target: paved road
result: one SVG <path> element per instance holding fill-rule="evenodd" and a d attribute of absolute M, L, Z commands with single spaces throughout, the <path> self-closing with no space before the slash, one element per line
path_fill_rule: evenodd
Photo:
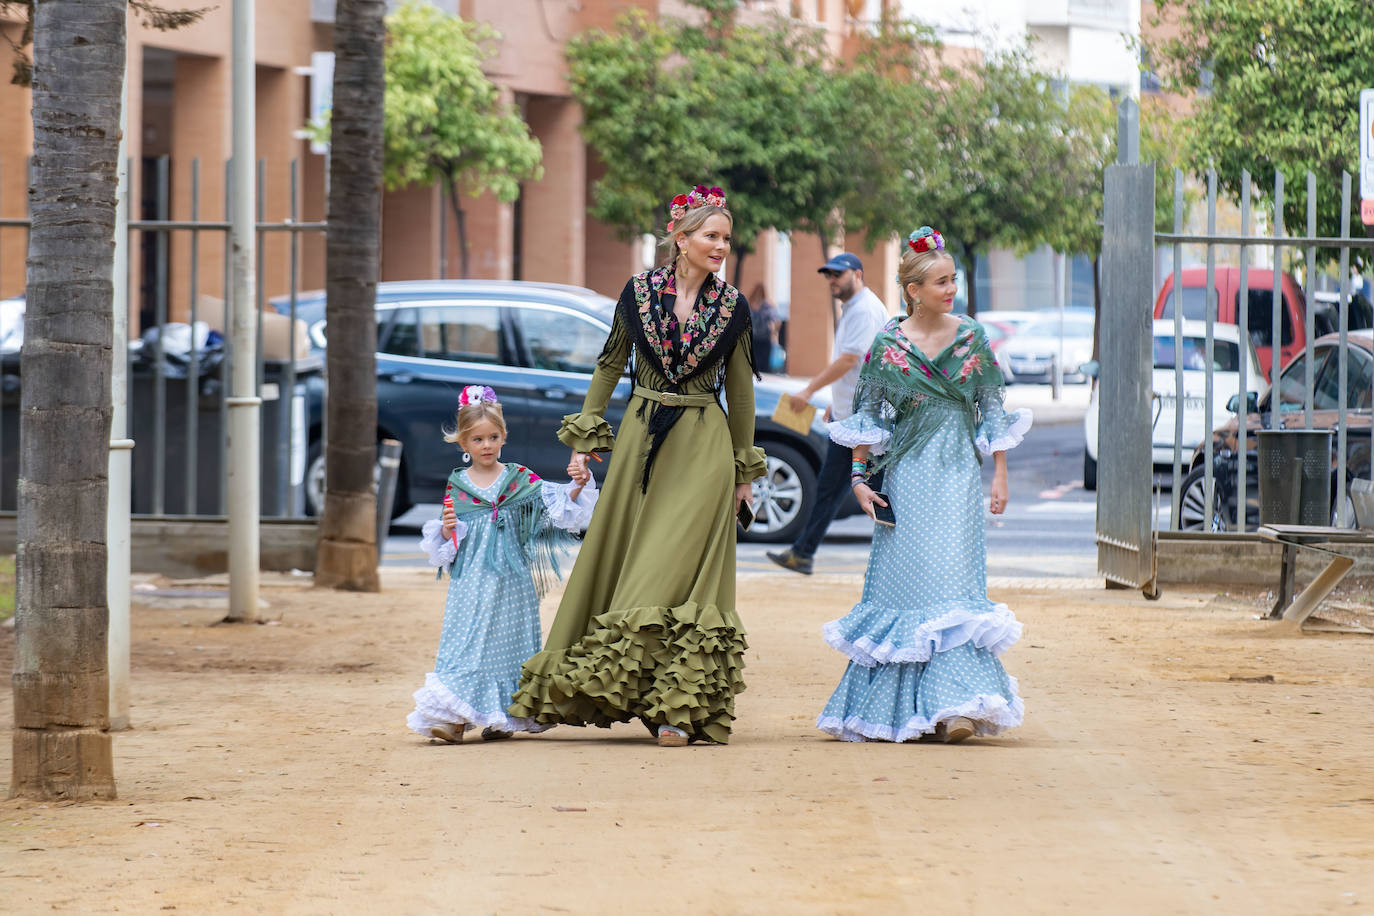
<path fill-rule="evenodd" d="M 1094 540 L 1095 495 L 1082 489 L 1082 417 L 1088 397 L 1083 386 L 1066 386 L 1061 402 L 1052 401 L 1048 386 L 1013 386 L 1008 395 L 1008 406 L 1027 406 L 1035 412 L 1036 422 L 1023 444 L 1008 455 L 1012 501 L 1003 517 L 988 516 L 988 559 L 990 576 L 1091 577 L 1097 573 Z M 817 556 L 817 573 L 862 572 L 866 565 L 873 524 L 861 516 L 834 522 Z M 439 506 L 417 505 L 393 526 L 385 548 L 385 565 L 416 565 L 424 562 L 415 545 L 422 522 L 438 515 Z M 779 549 L 775 544 L 740 544 L 738 558 L 740 571 L 779 571 L 764 552 Z M 990 478 L 992 464 L 985 465 L 985 477 Z"/>

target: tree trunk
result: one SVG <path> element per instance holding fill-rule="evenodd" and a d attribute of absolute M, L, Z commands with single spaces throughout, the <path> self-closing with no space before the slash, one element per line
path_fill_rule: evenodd
<path fill-rule="evenodd" d="M 456 180 L 448 180 L 447 184 L 449 200 L 454 215 L 460 256 L 460 277 L 466 280 L 469 276 L 469 256 L 464 209 L 462 208 Z"/>
<path fill-rule="evenodd" d="M 29 198 L 32 222 L 29 244 L 20 423 L 15 664 L 12 679 L 14 712 L 12 797 L 76 800 L 115 798 L 111 739 L 108 730 L 106 530 L 111 402 L 114 227 L 121 102 L 126 40 L 127 0 L 47 0 L 36 5 L 32 105 L 34 144 Z"/>
<path fill-rule="evenodd" d="M 1099 330 L 1101 326 L 1101 294 L 1100 271 L 1100 253 L 1094 255 L 1092 259 L 1093 279 L 1093 290 L 1094 316 L 1092 360 L 1096 361 L 1100 360 L 1099 342 L 1100 342 Z"/>
<path fill-rule="evenodd" d="M 742 266 L 749 251 L 740 248 L 736 253 L 736 259 L 733 266 L 733 285 L 737 290 L 741 288 L 742 276 Z M 750 302 L 751 308 L 757 304 Z"/>
<path fill-rule="evenodd" d="M 321 517 L 315 581 L 318 586 L 378 592 L 377 504 L 374 479 L 377 447 L 376 350 L 375 309 L 380 230 L 383 136 L 385 0 L 338 0 L 335 23 L 335 58 L 326 257 L 326 320 L 330 330 L 326 358 L 328 397 L 325 506 Z"/>
<path fill-rule="evenodd" d="M 975 251 L 969 250 L 967 256 L 967 277 L 966 281 L 967 293 L 967 313 L 970 318 L 976 318 L 978 311 L 976 284 L 978 257 Z"/>

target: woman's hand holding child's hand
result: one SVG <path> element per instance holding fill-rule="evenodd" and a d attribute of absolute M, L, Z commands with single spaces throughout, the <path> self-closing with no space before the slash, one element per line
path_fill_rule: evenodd
<path fill-rule="evenodd" d="M 456 525 L 456 514 L 452 506 L 446 505 L 443 509 L 441 520 L 443 528 L 443 534 L 445 539 L 452 538 Z"/>

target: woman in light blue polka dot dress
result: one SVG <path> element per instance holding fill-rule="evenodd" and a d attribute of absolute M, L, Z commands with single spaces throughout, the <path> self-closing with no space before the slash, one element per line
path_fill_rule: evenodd
<path fill-rule="evenodd" d="M 557 553 L 569 541 L 566 531 L 586 528 L 598 495 L 590 473 L 578 467 L 573 482 L 554 486 L 522 466 L 499 461 L 506 434 L 501 408 L 491 388 L 470 386 L 462 390 L 455 431 L 444 438 L 460 444 L 473 464 L 453 471 L 446 490 L 443 519 L 424 523 L 422 545 L 433 565 L 451 572 L 440 641 L 433 671 L 426 675 L 424 686 L 413 695 L 416 705 L 406 724 L 418 734 L 458 744 L 469 726 L 483 728 L 483 739 L 505 738 L 517 731 L 542 731 L 545 726 L 506 714 L 524 662 L 540 649 L 539 599 L 552 576 L 558 575 Z"/>
<path fill-rule="evenodd" d="M 854 450 L 852 480 L 859 503 L 870 516 L 889 507 L 896 525 L 877 525 L 861 601 L 845 616 L 824 626 L 824 638 L 851 661 L 816 725 L 845 741 L 907 741 L 931 734 L 953 744 L 974 735 L 994 735 L 1021 724 L 1024 709 L 1014 680 L 997 658 L 1020 638 L 1021 627 L 1005 604 L 991 602 L 986 595 L 986 552 L 980 464 L 983 455 L 993 455 L 994 471 L 989 508 L 994 515 L 1004 512 L 1008 498 L 1005 451 L 1019 443 L 1032 422 L 1029 410 L 1007 413 L 1003 407 L 1004 382 L 980 324 L 951 313 L 956 288 L 954 263 L 938 233 L 926 226 L 909 236 L 897 274 L 908 316 L 892 320 L 876 338 L 862 368 L 852 417 L 831 426 L 831 439 Z M 867 484 L 871 471 L 884 469 L 886 501 Z"/>

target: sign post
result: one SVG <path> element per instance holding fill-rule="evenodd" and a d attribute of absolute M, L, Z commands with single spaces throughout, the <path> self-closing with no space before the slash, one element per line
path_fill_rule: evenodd
<path fill-rule="evenodd" d="M 1360 176 L 1361 220 L 1367 226 L 1374 225 L 1374 89 L 1365 89 L 1360 92 Z"/>

